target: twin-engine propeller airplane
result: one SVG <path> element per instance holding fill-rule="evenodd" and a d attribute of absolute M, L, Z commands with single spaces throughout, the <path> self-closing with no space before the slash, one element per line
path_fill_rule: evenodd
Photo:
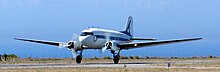
<path fill-rule="evenodd" d="M 130 15 L 124 30 L 122 31 L 118 31 L 110 30 L 95 28 L 90 28 L 83 30 L 80 36 L 77 36 L 77 38 L 73 39 L 66 43 L 58 42 L 47 41 L 30 39 L 20 38 L 14 38 L 17 40 L 26 41 L 31 42 L 44 44 L 56 46 L 61 47 L 65 47 L 72 51 L 76 56 L 76 61 L 77 63 L 81 63 L 82 58 L 82 54 L 83 50 L 92 49 L 99 49 L 103 52 L 106 50 L 110 50 L 113 55 L 113 60 L 115 64 L 118 64 L 120 58 L 120 54 L 121 50 L 125 50 L 132 49 L 136 48 L 153 46 L 167 44 L 182 42 L 193 41 L 203 39 L 201 38 L 190 38 L 184 39 L 168 40 L 156 41 L 156 39 L 152 38 L 139 38 L 133 37 L 133 19 Z M 147 42 L 131 42 L 135 40 L 144 40 Z"/>

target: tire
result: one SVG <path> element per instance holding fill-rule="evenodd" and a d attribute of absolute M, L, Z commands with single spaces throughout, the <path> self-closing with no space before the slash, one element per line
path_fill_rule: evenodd
<path fill-rule="evenodd" d="M 80 56 L 76 56 L 76 63 L 79 64 L 81 63 L 82 57 L 83 56 L 78 55 Z"/>
<path fill-rule="evenodd" d="M 113 58 L 114 64 L 118 64 L 119 62 L 119 58 L 120 60 L 119 56 L 114 56 L 114 60 Z"/>

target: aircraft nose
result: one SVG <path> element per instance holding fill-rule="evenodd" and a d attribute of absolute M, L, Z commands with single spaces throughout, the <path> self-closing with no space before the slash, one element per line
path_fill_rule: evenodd
<path fill-rule="evenodd" d="M 80 42 L 84 42 L 84 41 L 86 38 L 86 36 L 79 36 L 79 40 Z"/>
<path fill-rule="evenodd" d="M 79 41 L 83 43 L 90 42 L 92 37 L 93 36 L 80 36 L 79 39 Z"/>

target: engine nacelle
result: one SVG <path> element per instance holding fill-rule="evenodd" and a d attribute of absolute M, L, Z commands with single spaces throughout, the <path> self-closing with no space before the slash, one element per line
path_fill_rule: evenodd
<path fill-rule="evenodd" d="M 68 45 L 67 48 L 72 49 L 72 48 L 77 49 L 82 49 L 82 44 L 80 42 L 74 41 L 70 41 L 66 44 Z"/>
<path fill-rule="evenodd" d="M 105 48 L 106 46 L 108 50 L 110 50 L 115 51 L 120 49 L 118 46 L 119 44 L 115 42 L 111 41 L 109 41 L 105 43 Z"/>

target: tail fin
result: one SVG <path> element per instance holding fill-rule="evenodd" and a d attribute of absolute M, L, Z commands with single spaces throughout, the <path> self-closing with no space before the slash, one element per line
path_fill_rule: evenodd
<path fill-rule="evenodd" d="M 123 32 L 124 33 L 132 37 L 133 37 L 133 19 L 130 15 L 128 18 L 127 25 L 126 24 L 125 28 Z"/>

